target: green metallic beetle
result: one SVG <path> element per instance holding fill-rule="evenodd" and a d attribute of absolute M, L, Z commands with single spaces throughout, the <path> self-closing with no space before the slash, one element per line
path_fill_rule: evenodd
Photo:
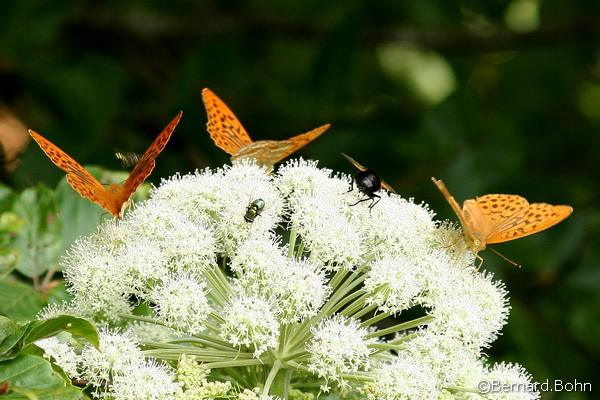
<path fill-rule="evenodd" d="M 264 209 L 265 205 L 265 201 L 259 198 L 251 202 L 248 206 L 246 210 L 246 212 L 244 216 L 244 220 L 249 223 L 253 222 L 257 216 L 259 216 L 261 212 Z"/>

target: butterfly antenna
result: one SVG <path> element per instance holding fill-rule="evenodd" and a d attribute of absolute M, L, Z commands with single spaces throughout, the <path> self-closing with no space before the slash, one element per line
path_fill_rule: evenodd
<path fill-rule="evenodd" d="M 509 263 L 517 267 L 517 268 L 521 268 L 522 266 L 509 259 L 494 249 L 490 247 L 487 247 L 500 257 Z"/>

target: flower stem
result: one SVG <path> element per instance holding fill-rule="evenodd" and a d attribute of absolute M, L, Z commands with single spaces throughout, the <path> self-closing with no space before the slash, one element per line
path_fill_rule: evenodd
<path fill-rule="evenodd" d="M 395 325 L 391 327 L 384 329 L 379 330 L 371 333 L 366 336 L 368 338 L 383 336 L 388 334 L 397 332 L 417 327 L 428 322 L 434 318 L 431 316 L 427 315 L 420 318 Z"/>
<path fill-rule="evenodd" d="M 217 362 L 208 363 L 204 364 L 207 368 L 212 369 L 236 367 L 254 365 L 258 365 L 263 364 L 263 360 L 259 359 L 251 359 L 247 360 L 243 359 L 241 360 L 236 360 Z"/>
<path fill-rule="evenodd" d="M 289 368 L 279 372 L 275 378 L 271 386 L 270 393 L 274 396 L 276 396 L 284 400 L 288 399 L 292 374 L 293 374 L 293 370 Z"/>
<path fill-rule="evenodd" d="M 294 256 L 296 237 L 297 239 L 298 228 L 296 224 L 294 223 L 290 232 L 289 241 L 288 253 L 288 257 L 291 258 Z"/>
<path fill-rule="evenodd" d="M 275 378 L 275 377 L 279 371 L 281 369 L 282 365 L 280 360 L 276 360 L 273 365 L 265 382 L 265 384 L 263 390 L 263 395 L 266 396 L 270 393 L 269 392 L 270 388 Z"/>
<path fill-rule="evenodd" d="M 302 257 L 304 250 L 304 241 L 300 241 L 300 242 L 297 249 L 296 254 L 296 259 L 300 260 Z"/>
<path fill-rule="evenodd" d="M 367 327 L 372 325 L 392 315 L 391 314 L 386 312 L 385 312 L 382 313 L 377 315 L 365 321 L 361 324 L 361 327 Z"/>

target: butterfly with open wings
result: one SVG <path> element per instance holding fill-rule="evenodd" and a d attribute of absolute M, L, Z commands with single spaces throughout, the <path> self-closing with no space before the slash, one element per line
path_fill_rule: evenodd
<path fill-rule="evenodd" d="M 123 206 L 138 187 L 151 173 L 155 166 L 155 159 L 165 147 L 182 116 L 182 112 L 179 112 L 157 137 L 138 161 L 127 179 L 123 184 L 111 184 L 106 188 L 83 167 L 57 146 L 33 130 L 28 130 L 31 136 L 55 165 L 67 173 L 67 182 L 82 196 L 98 204 L 116 217 L 122 216 Z"/>
<path fill-rule="evenodd" d="M 473 252 L 481 259 L 477 254 L 489 245 L 513 240 L 533 234 L 549 228 L 566 219 L 572 213 L 573 207 L 566 205 L 553 205 L 545 203 L 530 203 L 524 198 L 518 195 L 498 194 L 490 194 L 463 201 L 462 209 L 446 187 L 443 181 L 432 178 L 432 180 L 444 196 L 456 214 L 462 226 L 467 243 Z"/>
<path fill-rule="evenodd" d="M 201 93 L 208 117 L 207 130 L 216 145 L 230 155 L 232 160 L 247 158 L 254 158 L 259 164 L 272 169 L 273 165 L 282 160 L 312 141 L 329 129 L 330 124 L 323 125 L 305 133 L 297 135 L 285 140 L 265 140 L 253 141 L 245 129 L 232 111 L 216 94 L 206 87 Z"/>

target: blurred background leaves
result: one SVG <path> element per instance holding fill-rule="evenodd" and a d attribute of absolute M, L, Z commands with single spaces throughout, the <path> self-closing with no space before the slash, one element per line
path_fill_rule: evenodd
<path fill-rule="evenodd" d="M 201 87 L 210 87 L 228 103 L 255 139 L 282 139 L 330 121 L 333 128 L 298 154 L 320 160 L 320 165 L 352 173 L 354 169 L 339 155 L 340 149 L 376 171 L 402 195 L 428 202 L 441 218 L 456 218 L 428 178 L 443 178 L 458 200 L 486 193 L 519 193 L 532 201 L 571 204 L 576 211 L 568 220 L 547 232 L 495 247 L 524 267 L 518 270 L 486 251 L 484 267 L 507 282 L 513 309 L 504 334 L 489 351 L 496 358 L 523 363 L 538 381 L 557 379 L 596 382 L 600 357 L 600 207 L 600 3 L 592 0 L 431 1 L 415 2 L 350 0 L 344 2 L 300 1 L 77 1 L 7 0 L 0 3 L 0 105 L 0 139 L 3 145 L 5 187 L 0 188 L 0 234 L 14 246 L 0 250 L 0 271 L 17 268 L 7 279 L 19 285 L 37 269 L 53 268 L 65 245 L 101 219 L 102 211 L 94 205 L 78 203 L 64 182 L 51 192 L 63 174 L 33 145 L 24 154 L 16 171 L 8 166 L 23 148 L 24 126 L 36 129 L 81 162 L 119 169 L 114 150 L 142 152 L 179 109 L 185 114 L 150 180 L 228 162 L 228 156 L 213 145 L 205 130 L 206 119 L 200 96 Z M 21 267 L 24 239 L 28 246 L 43 246 L 41 263 Z M 546 393 L 545 399 L 593 399 L 591 393 Z M 35 243 L 22 234 L 35 234 Z"/>

